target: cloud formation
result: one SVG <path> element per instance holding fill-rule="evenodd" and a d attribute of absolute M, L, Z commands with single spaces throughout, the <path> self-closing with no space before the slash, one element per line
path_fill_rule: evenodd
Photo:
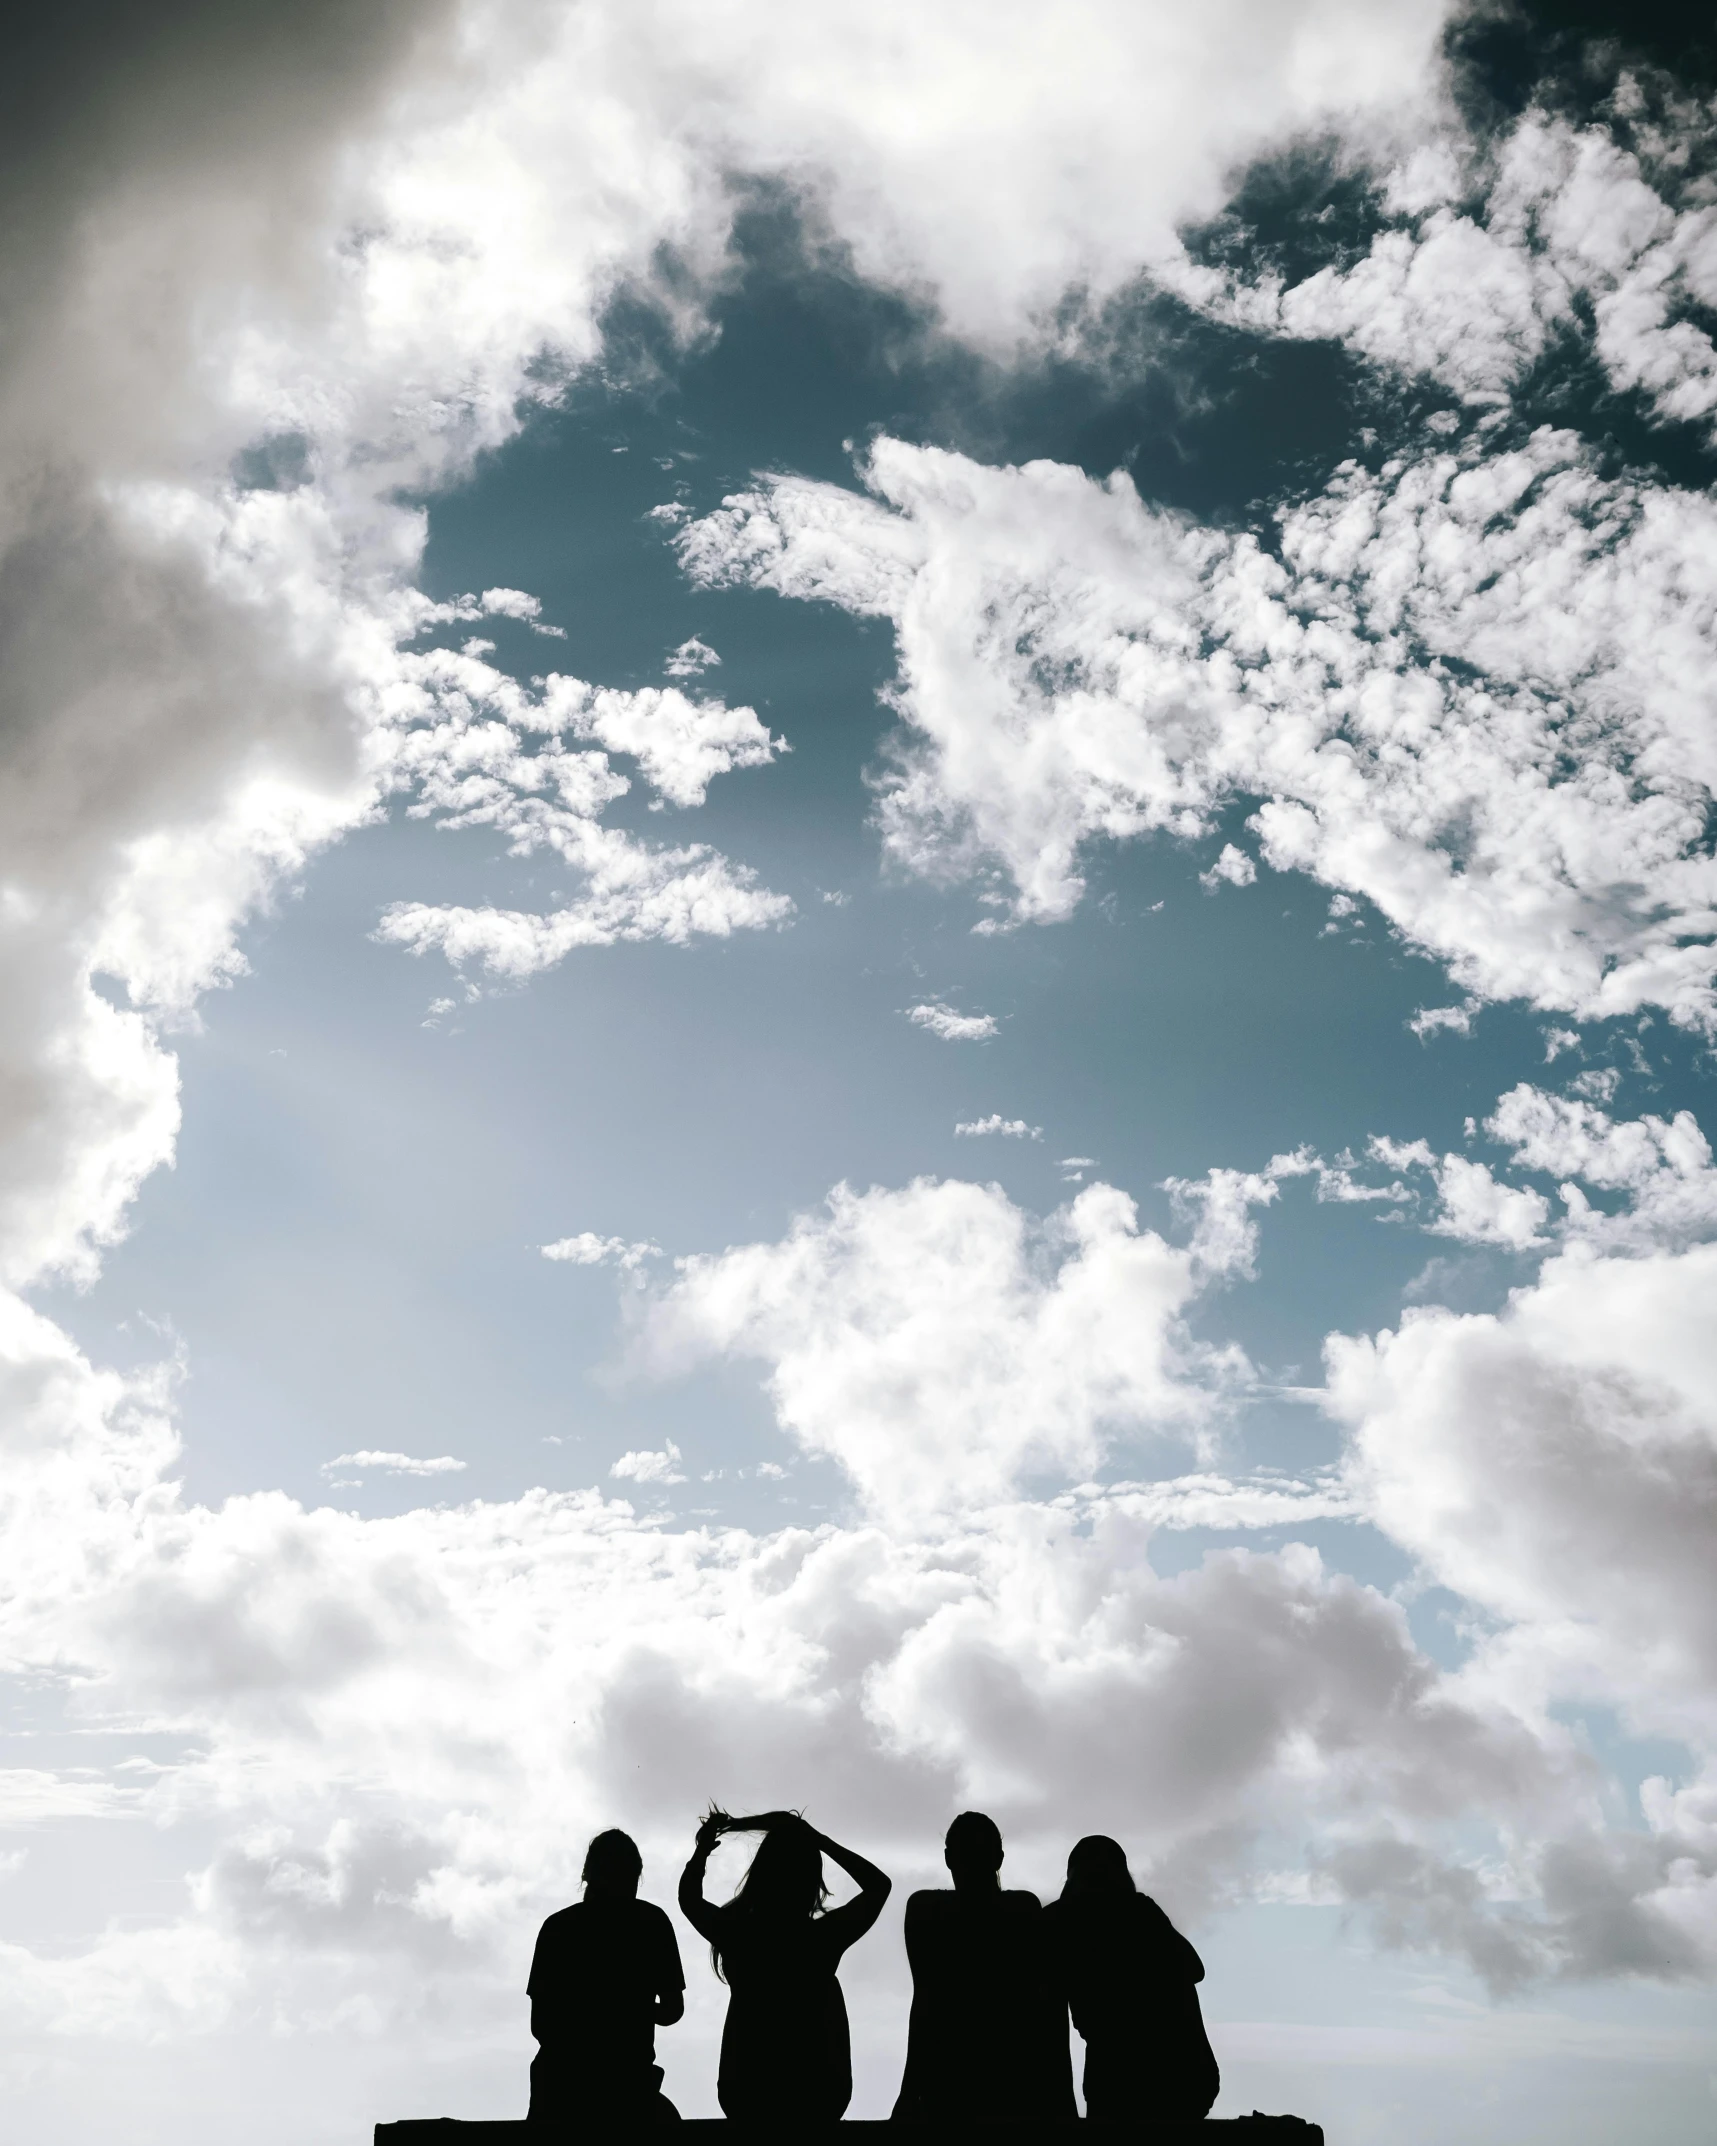
<path fill-rule="evenodd" d="M 340 1455 L 322 1465 L 323 1473 L 331 1473 L 339 1469 L 353 1468 L 365 1471 L 382 1471 L 392 1474 L 426 1476 L 463 1472 L 468 1465 L 464 1460 L 449 1456 L 421 1458 L 398 1452 L 370 1450 L 366 1449 Z"/>
<path fill-rule="evenodd" d="M 918 1003 L 907 1010 L 907 1017 L 915 1024 L 944 1041 L 989 1041 L 1000 1032 L 996 1017 L 989 1015 L 965 1015 L 939 1001 Z"/>
<path fill-rule="evenodd" d="M 688 1259 L 653 1313 L 650 1339 L 660 1361 L 679 1366 L 716 1353 L 764 1359 L 775 1413 L 807 1451 L 837 1459 L 871 1510 L 905 1526 L 1003 1499 L 1026 1467 L 1088 1475 L 1102 1454 L 1105 1429 L 1122 1424 L 1186 1437 L 1212 1420 L 1211 1384 L 1240 1369 L 1242 1358 L 1198 1347 L 1180 1322 L 1196 1286 L 1190 1257 L 1138 1225 L 1134 1203 L 1109 1185 L 1091 1185 L 1045 1223 L 1034 1225 L 995 1187 L 922 1179 L 899 1191 L 835 1189 L 824 1215 L 802 1218 L 784 1241 Z"/>
<path fill-rule="evenodd" d="M 1717 1027 L 1716 865 L 1705 847 L 1715 600 L 1700 598 L 1717 545 L 1709 500 L 1603 475 L 1573 436 L 1546 429 L 1509 454 L 1429 443 L 1370 470 L 1347 464 L 1324 492 L 1280 515 L 1281 556 L 1144 504 L 1123 472 L 1101 482 L 1049 462 L 994 469 L 948 451 L 879 439 L 863 467 L 869 496 L 799 479 L 774 479 L 682 532 L 681 559 L 697 583 L 741 582 L 891 620 L 900 664 L 892 699 L 908 726 L 880 808 L 888 851 L 921 874 L 966 878 L 998 863 L 1013 884 L 1016 919 L 1063 918 L 1081 898 L 1080 850 L 1094 838 L 1201 834 L 1225 801 L 1251 795 L 1265 862 L 1369 901 L 1478 999 L 1511 997 L 1593 1018 L 1655 1004 L 1702 1030 Z"/>
<path fill-rule="evenodd" d="M 704 1795 L 801 1798 L 910 1852 L 958 1801 L 986 1801 L 1028 1843 L 1075 1806 L 1137 1842 L 1170 1902 L 1193 1906 L 1316 1838 L 1332 1885 L 1400 1938 L 1463 1952 L 1499 1984 L 1533 1973 L 1685 1972 L 1709 1957 L 1717 1789 L 1648 1781 L 1637 1827 L 1615 1826 L 1559 1698 L 1594 1695 L 1649 1731 L 1710 1747 L 1710 1152 L 1690 1119 L 1615 1121 L 1602 1098 L 1516 1090 L 1487 1128 L 1560 1199 L 1463 1157 L 1290 1158 L 1182 1186 L 1194 1241 L 1169 1243 L 1110 1185 L 1041 1220 L 978 1185 L 844 1191 L 783 1237 L 686 1261 L 648 1316 L 662 1360 L 757 1363 L 785 1435 L 846 1471 L 853 1511 L 815 1529 L 672 1529 L 592 1490 L 366 1520 L 264 1491 L 205 1508 L 177 1489 L 172 1374 L 104 1371 L 14 1295 L 0 1296 L 0 1648 L 83 1729 L 152 1727 L 175 1755 L 99 1778 L 38 1768 L 9 1788 L 28 1815 L 132 1811 L 195 1831 L 196 1884 L 149 1928 L 115 1921 L 76 1953 L 0 1946 L 7 2015 L 49 2035 L 176 2036 L 254 2011 L 283 2027 L 438 2032 L 448 1985 L 508 1984 L 501 1934 L 571 1888 L 584 1838 L 624 1801 L 657 1854 Z M 1439 8 L 1088 6 L 1076 29 L 1021 4 L 936 16 L 916 7 L 697 8 L 263 10 L 70 41 L 42 90 L 77 116 L 2 242 L 17 336 L 0 387 L 6 743 L 0 1257 L 7 1281 L 89 1272 L 178 1123 L 167 1023 L 239 968 L 235 931 L 286 878 L 387 801 L 559 856 L 581 892 L 548 914 L 399 906 L 383 927 L 400 944 L 523 977 L 578 945 L 759 927 L 785 905 L 703 844 L 659 848 L 603 823 L 627 757 L 665 810 L 780 749 L 750 709 L 557 677 L 527 692 L 475 651 L 421 650 L 419 629 L 495 617 L 548 632 L 527 592 L 493 588 L 439 616 L 414 591 L 429 493 L 595 352 L 603 303 L 668 248 L 696 275 L 719 269 L 738 171 L 802 185 L 863 271 L 930 297 L 952 329 L 1006 348 L 1078 282 L 1099 296 L 1158 259 L 1260 142 L 1421 87 Z M 1595 465 L 1554 432 L 1504 458 L 1474 438 L 1423 441 L 1379 474 L 1356 468 L 1284 519 L 1280 562 L 1061 469 L 996 470 L 882 443 L 871 498 L 782 482 L 695 534 L 693 565 L 893 617 L 916 744 L 886 805 L 890 846 L 924 870 L 1003 859 L 1023 917 L 1066 914 L 1092 837 L 1204 831 L 1227 797 L 1256 793 L 1262 859 L 1368 896 L 1473 992 L 1589 1012 L 1654 1002 L 1707 1022 L 1709 872 L 1689 830 L 1709 788 L 1704 506 Z M 1297 1176 L 1328 1198 L 1422 1206 L 1431 1226 L 1553 1260 L 1493 1319 L 1436 1310 L 1330 1350 L 1330 1396 L 1354 1443 L 1343 1483 L 1195 1472 L 1106 1486 L 1086 1479 L 1123 1439 L 1172 1460 L 1216 1443 L 1246 1366 L 1187 1327 L 1204 1283 L 1256 1264 L 1256 1212 Z M 1600 277 L 1605 363 L 1674 410 L 1705 410 L 1700 332 L 1650 307 L 1704 289 L 1700 226 L 1655 222 L 1609 163 L 1579 148 L 1602 208 L 1587 248 L 1639 211 Z M 1400 1604 L 1296 1544 L 1222 1545 L 1167 1576 L 1150 1562 L 1153 1529 L 1294 1527 L 1359 1511 L 1495 1624 L 1459 1671 L 1426 1657 Z M 1506 377 L 1505 333 L 1428 337 L 1418 314 L 1377 363 L 1436 361 L 1465 393 Z M 583 1232 L 545 1255 L 629 1267 L 654 1248 Z M 910 1017 L 946 1041 L 995 1036 L 997 1020 L 927 1002 Z M 453 1474 L 462 1462 L 362 1450 L 328 1464 Z M 622 1455 L 618 1481 L 672 1482 L 672 1444 Z M 1451 660 L 1403 684 L 1406 642 Z"/>

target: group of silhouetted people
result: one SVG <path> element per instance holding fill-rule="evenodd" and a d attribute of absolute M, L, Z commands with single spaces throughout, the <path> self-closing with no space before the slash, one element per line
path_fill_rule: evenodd
<path fill-rule="evenodd" d="M 1197 1953 L 1155 1902 L 1137 1890 L 1118 1842 L 1088 1835 L 1071 1850 L 1063 1893 L 1046 1907 L 1031 1892 L 1001 1888 L 1002 1836 L 990 1817 L 967 1811 L 949 1825 L 944 1853 L 953 1889 L 917 1891 L 906 1904 L 905 1937 L 913 1988 L 905 2069 L 893 2119 L 942 2126 L 1059 2124 L 1076 2120 L 1067 2018 L 1083 2038 L 1086 2119 L 1166 2141 L 1208 2114 L 1220 2082 L 1196 1994 L 1204 1969 Z M 892 1887 L 883 1871 L 788 1811 L 737 1818 L 713 1809 L 700 1826 L 677 1892 L 680 1911 L 710 1946 L 714 1968 L 730 1989 L 718 2074 L 718 2102 L 729 2120 L 756 2125 L 815 2125 L 841 2119 L 852 2093 L 850 2032 L 837 1970 L 845 1951 L 873 1927 Z M 636 1897 L 643 1862 L 629 1835 L 610 1830 L 591 1842 L 583 1870 L 584 1900 L 549 1917 L 539 1934 L 528 1988 L 538 2053 L 531 2066 L 530 2121 L 568 2129 L 613 2128 L 677 2119 L 655 2060 L 654 2031 L 683 2017 L 685 1981 L 673 1928 L 663 1910 Z M 736 1831 L 762 1835 L 744 1879 L 730 1902 L 715 1905 L 704 1896 L 706 1864 L 720 1839 Z M 857 1885 L 855 1898 L 828 1909 L 825 1855 Z"/>

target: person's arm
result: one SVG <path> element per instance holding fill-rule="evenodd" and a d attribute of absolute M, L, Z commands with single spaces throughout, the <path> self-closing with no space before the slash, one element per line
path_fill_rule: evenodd
<path fill-rule="evenodd" d="M 1205 1970 L 1200 1956 L 1190 1941 L 1177 1930 L 1164 1910 L 1151 1897 L 1140 1895 L 1157 1949 L 1161 1970 L 1196 1985 L 1204 1980 Z"/>
<path fill-rule="evenodd" d="M 676 1937 L 668 1916 L 653 1908 L 652 1913 L 657 1922 L 659 1941 L 654 2010 L 654 2022 L 660 2026 L 669 2026 L 678 2022 L 684 2015 L 684 1993 L 685 1979 Z"/>
<path fill-rule="evenodd" d="M 681 1913 L 706 1940 L 715 1943 L 719 1924 L 719 1910 L 705 1899 L 703 1881 L 709 1858 L 729 1823 L 721 1813 L 712 1811 L 699 1825 L 694 1850 L 680 1877 L 677 1896 Z"/>
<path fill-rule="evenodd" d="M 903 1930 L 904 1942 L 915 1990 L 922 1976 L 927 1951 L 926 1894 L 920 1891 L 909 1896 L 905 1909 Z"/>
<path fill-rule="evenodd" d="M 892 1881 L 882 1870 L 860 1855 L 812 1828 L 812 1836 L 819 1849 L 859 1886 L 859 1896 L 823 1918 L 823 1924 L 837 1932 L 843 1950 L 865 1934 L 874 1924 L 892 1889 Z"/>
<path fill-rule="evenodd" d="M 530 2002 L 530 2032 L 539 2045 L 543 2042 L 548 2021 L 544 2002 L 550 1978 L 544 1956 L 544 1938 L 547 1928 L 545 1924 L 536 1941 L 526 1992 Z"/>

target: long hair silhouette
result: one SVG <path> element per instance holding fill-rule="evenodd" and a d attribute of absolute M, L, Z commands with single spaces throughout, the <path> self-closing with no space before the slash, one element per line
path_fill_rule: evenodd
<path fill-rule="evenodd" d="M 762 2124 L 831 2122 L 843 2115 L 852 2091 L 850 2033 L 836 1970 L 845 1949 L 873 1925 L 890 1889 L 890 1880 L 876 1866 L 817 1831 L 798 1813 L 783 1810 L 736 1818 L 713 1806 L 702 1822 L 678 1889 L 681 1912 L 710 1944 L 713 1965 L 731 1991 L 722 2039 L 717 2099 L 729 2120 Z M 718 1906 L 704 1898 L 703 1879 L 710 1854 L 726 1833 L 759 1830 L 763 1835 L 744 1880 L 732 1900 Z M 859 1886 L 858 1897 L 830 1911 L 823 1872 L 825 1853 Z"/>
<path fill-rule="evenodd" d="M 1220 2086 L 1219 2071 L 1204 2028 L 1196 1989 L 1205 1971 L 1196 1951 L 1155 1901 L 1138 1891 L 1121 1844 L 1106 1835 L 1081 1838 L 1069 1855 L 1064 1891 L 1045 1913 L 1062 1988 L 1086 2050 L 1084 2085 L 1087 2119 L 1095 2124 L 1174 2134 L 1206 2116 Z"/>
<path fill-rule="evenodd" d="M 749 1932 L 771 1923 L 790 1923 L 823 1913 L 828 1897 L 821 1852 L 814 1833 L 799 1813 L 770 1813 L 734 1817 L 712 1806 L 704 1823 L 717 1825 L 722 1835 L 759 1830 L 763 1836 L 724 1916 L 724 1930 Z M 719 1978 L 726 1980 L 720 1938 L 711 1941 L 712 1964 Z M 789 1817 L 798 1824 L 782 1823 Z"/>
<path fill-rule="evenodd" d="M 1081 1838 L 1069 1853 L 1065 1883 L 1059 1899 L 1079 1903 L 1116 1899 L 1138 1895 L 1123 1846 L 1109 1836 L 1092 1835 Z"/>

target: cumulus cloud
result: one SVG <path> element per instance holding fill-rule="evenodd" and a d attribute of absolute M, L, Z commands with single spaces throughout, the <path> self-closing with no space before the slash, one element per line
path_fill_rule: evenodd
<path fill-rule="evenodd" d="M 1648 1830 L 1604 1845 L 1573 1829 L 1557 1849 L 1540 1848 L 1546 1916 L 1517 1930 L 1521 1971 L 1631 1971 L 1649 1955 L 1670 1972 L 1710 1963 L 1717 1930 L 1717 1859 L 1698 1813 L 1708 1790 L 1717 1664 L 1707 1575 L 1717 1539 L 1717 1426 L 1711 1413 L 1711 1316 L 1717 1245 L 1626 1259 L 1562 1253 L 1497 1316 L 1421 1310 L 1394 1332 L 1329 1344 L 1330 1403 L 1353 1430 L 1349 1479 L 1369 1513 L 1437 1579 L 1496 1620 L 1463 1676 L 1529 1715 L 1559 1699 L 1612 1706 L 1637 1734 L 1682 1738 L 1707 1765 L 1685 1797 L 1664 1784 L 1645 1799 Z"/>
<path fill-rule="evenodd" d="M 1233 844 L 1226 844 L 1213 865 L 1200 875 L 1200 881 L 1208 891 L 1213 891 L 1221 882 L 1241 887 L 1253 884 L 1256 879 L 1256 865 L 1252 858 Z"/>
<path fill-rule="evenodd" d="M 715 1354 L 764 1359 L 775 1412 L 807 1451 L 836 1458 L 873 1510 L 909 1523 L 1007 1497 L 1024 1468 L 1089 1473 L 1120 1426 L 1186 1437 L 1212 1421 L 1212 1388 L 1241 1368 L 1237 1352 L 1207 1354 L 1180 1323 L 1197 1286 L 1191 1257 L 1138 1225 L 1133 1201 L 1108 1185 L 1092 1185 L 1045 1223 L 1035 1224 L 996 1187 L 923 1179 L 900 1191 L 835 1189 L 823 1214 L 803 1217 L 784 1241 L 688 1259 L 652 1314 L 650 1342 L 659 1362 L 684 1365 Z"/>
<path fill-rule="evenodd" d="M 1470 999 L 1460 1004 L 1418 1009 L 1409 1019 L 1407 1027 L 1422 1040 L 1433 1035 L 1444 1032 L 1466 1036 L 1471 1033 L 1474 1016 L 1479 1010 L 1478 1001 Z"/>
<path fill-rule="evenodd" d="M 993 1113 L 983 1119 L 956 1123 L 955 1136 L 976 1137 L 995 1135 L 1010 1138 L 1042 1140 L 1042 1128 L 1033 1126 L 1022 1119 L 1005 1119 L 998 1113 Z"/>
<path fill-rule="evenodd" d="M 683 1483 L 688 1479 L 679 1467 L 683 1457 L 677 1445 L 670 1440 L 664 1449 L 629 1450 L 613 1463 L 609 1470 L 610 1477 L 646 1484 L 674 1485 Z"/>
<path fill-rule="evenodd" d="M 965 1015 L 939 1001 L 916 1004 L 907 1010 L 907 1018 L 943 1041 L 987 1041 L 999 1034 L 999 1023 L 992 1015 Z"/>

